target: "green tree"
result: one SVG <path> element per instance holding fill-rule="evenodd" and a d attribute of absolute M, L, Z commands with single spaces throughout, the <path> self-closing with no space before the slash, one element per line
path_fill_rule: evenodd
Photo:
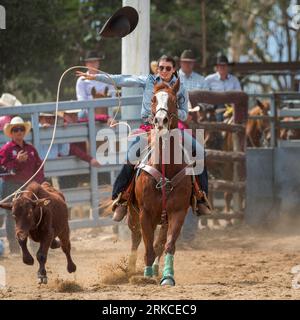
<path fill-rule="evenodd" d="M 54 0 L 50 1 L 36 0 L 2 0 L 1 4 L 6 8 L 7 20 L 7 30 L 0 30 L 0 93 L 5 91 L 15 94 L 23 103 L 55 100 L 58 81 L 63 71 L 74 65 L 83 64 L 80 59 L 89 48 L 105 52 L 106 59 L 102 61 L 100 68 L 105 71 L 113 73 L 121 72 L 121 39 L 100 39 L 98 33 L 105 22 L 122 4 L 122 0 Z M 150 53 L 151 59 L 158 58 L 161 54 L 166 53 L 179 56 L 184 49 L 192 49 L 199 58 L 200 54 L 202 37 L 201 30 L 201 0 L 176 0 L 171 2 L 151 0 L 151 16 Z M 208 63 L 213 61 L 216 53 L 227 48 L 229 39 L 227 37 L 229 10 L 225 0 L 206 1 L 207 45 Z M 61 99 L 75 99 L 75 85 L 76 79 L 73 71 L 64 78 L 61 90 Z"/>
<path fill-rule="evenodd" d="M 154 59 L 164 53 L 179 56 L 184 49 L 189 49 L 193 50 L 199 61 L 200 59 L 203 37 L 201 27 L 201 1 L 197 0 L 178 0 L 170 2 L 165 2 L 157 0 L 151 0 L 151 58 Z M 228 28 L 228 19 L 230 8 L 226 5 L 226 1 L 220 0 L 218 1 L 205 1 L 206 10 L 205 15 L 207 35 L 207 50 L 208 64 L 213 65 L 217 53 L 227 51 L 229 39 L 226 36 Z"/>

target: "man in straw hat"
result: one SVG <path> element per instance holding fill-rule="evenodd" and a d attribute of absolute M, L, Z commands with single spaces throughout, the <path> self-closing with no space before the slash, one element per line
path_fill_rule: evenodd
<path fill-rule="evenodd" d="M 14 192 L 33 176 L 40 166 L 42 162 L 36 149 L 29 143 L 25 142 L 24 138 L 31 130 L 31 122 L 25 122 L 21 117 L 17 116 L 4 126 L 4 134 L 12 140 L 8 142 L 0 149 L 0 165 L 4 166 L 9 171 L 13 171 L 14 175 L 2 176 L 3 182 L 2 199 L 3 199 Z M 9 243 L 10 253 L 19 253 L 19 247 L 15 238 L 14 225 L 14 221 L 10 213 L 7 213 L 6 224 L 6 230 Z M 44 172 L 42 168 L 33 180 L 41 184 L 44 180 Z"/>

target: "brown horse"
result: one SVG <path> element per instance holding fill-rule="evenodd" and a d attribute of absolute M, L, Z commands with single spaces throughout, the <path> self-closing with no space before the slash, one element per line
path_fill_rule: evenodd
<path fill-rule="evenodd" d="M 170 147 L 170 160 L 163 166 L 163 154 L 162 141 L 164 138 L 164 133 L 178 127 L 177 106 L 177 99 L 176 94 L 179 89 L 180 83 L 178 79 L 172 88 L 165 84 L 156 84 L 154 88 L 154 94 L 151 107 L 154 127 L 152 133 L 159 142 L 155 147 L 159 155 L 159 161 L 153 163 L 152 158 L 148 161 L 147 165 L 141 165 L 141 173 L 136 179 L 134 193 L 134 199 L 129 207 L 128 225 L 132 232 L 132 252 L 129 263 L 131 268 L 134 268 L 136 263 L 136 252 L 141 240 L 142 235 L 145 247 L 144 263 L 145 261 L 144 277 L 151 277 L 158 274 L 158 259 L 164 251 L 165 257 L 163 275 L 160 285 L 175 285 L 173 264 L 175 251 L 175 244 L 180 232 L 189 207 L 192 193 L 192 181 L 191 176 L 185 174 L 186 163 L 175 164 L 174 157 L 174 141 L 171 140 Z M 165 182 L 166 187 L 166 193 L 165 212 L 163 209 L 163 190 L 159 187 Z M 155 230 L 159 224 L 163 224 L 162 225 L 158 236 L 154 244 L 154 234 Z M 165 170 L 165 181 L 160 173 Z"/>
<path fill-rule="evenodd" d="M 246 126 L 246 130 L 247 146 L 250 147 L 260 147 L 264 138 L 264 144 L 270 137 L 270 125 L 268 120 L 264 119 L 248 119 Z M 257 98 L 256 103 L 258 104 L 249 111 L 249 116 L 267 116 L 270 109 L 270 103 L 267 101 L 261 101 Z"/>

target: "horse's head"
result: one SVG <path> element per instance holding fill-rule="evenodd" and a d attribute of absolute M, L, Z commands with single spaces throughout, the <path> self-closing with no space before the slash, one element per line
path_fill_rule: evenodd
<path fill-rule="evenodd" d="M 178 127 L 178 118 L 177 97 L 177 93 L 181 84 L 178 78 L 176 82 L 172 87 L 164 83 L 156 84 L 154 87 L 154 94 L 152 100 L 152 105 L 151 105 L 153 120 L 154 127 L 162 134 L 168 130 L 173 129 Z"/>

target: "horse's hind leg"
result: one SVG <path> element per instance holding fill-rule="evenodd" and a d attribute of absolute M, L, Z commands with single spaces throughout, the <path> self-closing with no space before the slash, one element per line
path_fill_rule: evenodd
<path fill-rule="evenodd" d="M 128 226 L 131 231 L 131 253 L 129 258 L 128 269 L 130 273 L 134 273 L 136 271 L 137 251 L 138 248 L 140 244 L 142 236 L 141 233 L 139 218 L 138 214 L 134 211 L 136 210 L 130 206 L 129 211 L 130 209 L 130 213 L 128 217 Z"/>
<path fill-rule="evenodd" d="M 165 245 L 167 239 L 167 235 L 168 225 L 166 224 L 162 224 L 160 228 L 158 236 L 155 241 L 154 246 L 155 255 L 156 257 L 152 267 L 153 269 L 153 274 L 154 276 L 158 276 L 159 274 L 159 262 L 162 255 L 164 251 Z"/>

